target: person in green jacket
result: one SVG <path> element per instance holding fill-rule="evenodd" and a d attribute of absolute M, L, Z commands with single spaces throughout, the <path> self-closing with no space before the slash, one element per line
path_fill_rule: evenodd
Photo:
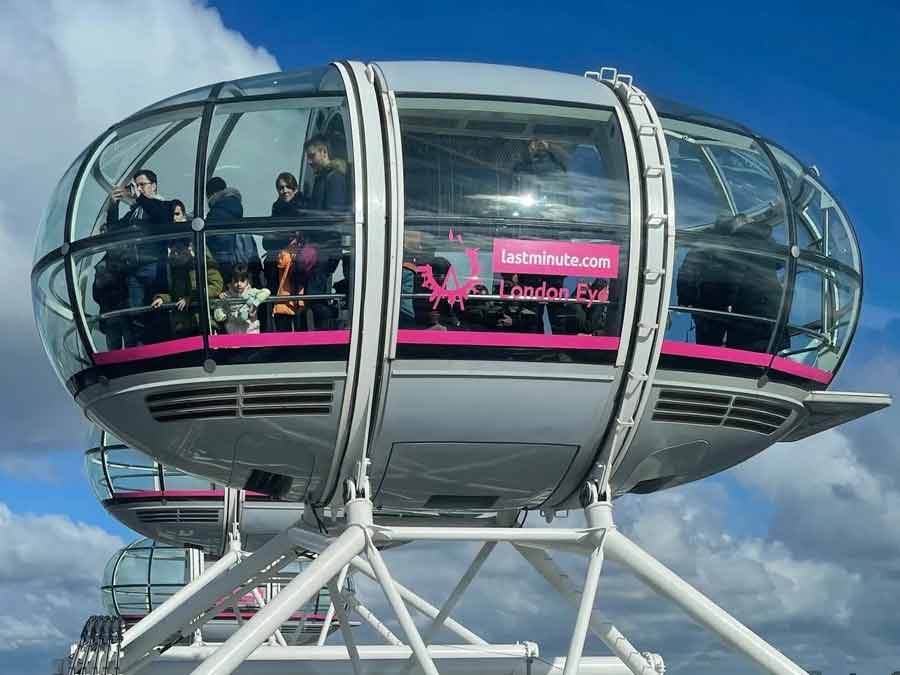
<path fill-rule="evenodd" d="M 175 303 L 175 307 L 169 311 L 171 338 L 180 338 L 198 334 L 198 327 L 200 299 L 197 293 L 197 288 L 195 256 L 191 242 L 187 240 L 177 240 L 171 243 L 168 260 L 169 292 L 157 294 L 152 301 L 151 306 L 158 309 L 165 304 Z M 223 290 L 223 279 L 218 264 L 207 250 L 206 257 L 207 294 L 209 298 L 214 299 L 219 297 Z"/>

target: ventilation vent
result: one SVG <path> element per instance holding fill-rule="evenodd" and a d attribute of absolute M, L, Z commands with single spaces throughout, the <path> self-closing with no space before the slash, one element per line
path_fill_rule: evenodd
<path fill-rule="evenodd" d="M 138 511 L 137 516 L 142 523 L 153 524 L 169 524 L 210 523 L 215 524 L 219 522 L 220 509 L 214 508 L 175 507 L 174 508 L 143 509 Z"/>
<path fill-rule="evenodd" d="M 776 432 L 790 416 L 792 411 L 790 407 L 773 401 L 719 393 L 676 390 L 661 390 L 658 396 L 652 419 L 658 421 L 684 423 L 737 428 L 768 435 Z"/>
<path fill-rule="evenodd" d="M 333 382 L 298 382 L 294 383 L 266 383 L 212 387 L 200 387 L 149 395 L 146 400 L 150 414 L 157 422 L 168 422 L 199 419 L 296 415 L 327 415 L 331 413 L 334 394 Z"/>

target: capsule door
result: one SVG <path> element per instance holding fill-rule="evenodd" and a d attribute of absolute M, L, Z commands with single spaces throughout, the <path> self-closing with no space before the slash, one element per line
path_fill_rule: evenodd
<path fill-rule="evenodd" d="M 640 210 L 634 149 L 628 123 L 619 104 L 577 105 L 482 96 L 394 94 L 385 78 L 380 80 L 393 177 L 388 316 L 389 325 L 371 435 L 372 480 L 376 506 L 399 510 L 474 511 L 536 507 L 560 502 L 578 488 L 597 456 L 613 412 L 634 309 L 628 288 L 636 253 L 632 231 L 640 232 L 634 209 Z"/>

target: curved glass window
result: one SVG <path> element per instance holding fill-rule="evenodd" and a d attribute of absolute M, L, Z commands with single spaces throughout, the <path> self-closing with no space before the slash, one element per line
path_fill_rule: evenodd
<path fill-rule="evenodd" d="M 279 94 L 310 95 L 343 91 L 343 83 L 337 70 L 332 65 L 304 70 L 285 72 L 278 72 L 244 78 L 230 82 L 225 87 L 233 87 L 243 96 L 251 96 Z"/>
<path fill-rule="evenodd" d="M 64 259 L 60 259 L 44 268 L 32 285 L 33 308 L 37 326 L 45 351 L 49 355 L 55 371 L 61 382 L 65 385 L 71 376 L 91 366 L 91 361 L 85 352 L 76 328 L 67 290 Z"/>
<path fill-rule="evenodd" d="M 398 101 L 403 151 L 405 210 L 404 254 L 399 305 L 398 355 L 410 357 L 465 356 L 484 358 L 595 360 L 599 351 L 610 355 L 618 346 L 627 262 L 630 209 L 625 151 L 617 119 L 612 110 L 497 101 L 402 98 Z"/>
<path fill-rule="evenodd" d="M 76 158 L 63 175 L 53 193 L 40 222 L 34 250 L 34 262 L 64 243 L 65 220 L 68 204 L 78 171 L 86 158 L 87 149 Z"/>
<path fill-rule="evenodd" d="M 106 478 L 103 460 L 103 455 L 101 449 L 97 448 L 87 452 L 85 456 L 85 469 L 92 491 L 97 499 L 102 502 L 113 497 Z"/>
<path fill-rule="evenodd" d="M 192 210 L 197 144 L 202 108 L 163 114 L 120 126 L 103 142 L 86 170 L 78 190 L 74 216 L 73 241 L 105 232 L 134 230 L 152 234 L 153 230 L 174 222 L 172 200 L 178 200 L 185 205 L 185 211 Z M 136 173 L 142 169 L 151 172 L 143 176 Z"/>
<path fill-rule="evenodd" d="M 148 237 L 110 246 L 100 251 L 75 256 L 77 287 L 94 348 L 98 353 L 97 363 L 106 363 L 103 353 L 125 350 L 121 357 L 138 358 L 161 355 L 166 351 L 152 346 L 167 342 L 181 351 L 202 348 L 200 315 L 202 299 L 197 283 L 198 271 L 192 235 Z M 206 252 L 206 285 L 209 296 L 216 297 L 225 290 L 222 275 L 215 260 Z"/>
<path fill-rule="evenodd" d="M 790 348 L 790 335 L 774 333 L 788 286 L 790 240 L 786 208 L 778 176 L 764 149 L 755 140 L 744 135 L 679 120 L 663 119 L 674 177 L 676 226 L 676 256 L 664 353 L 767 368 L 772 362 L 771 353 Z"/>
<path fill-rule="evenodd" d="M 85 454 L 85 466 L 94 492 L 98 499 L 102 501 L 115 497 L 126 496 L 130 493 L 147 492 L 196 491 L 203 492 L 222 491 L 224 487 L 204 478 L 186 473 L 174 467 L 160 464 L 144 453 L 126 446 L 109 434 L 104 433 L 106 444 L 90 450 Z"/>

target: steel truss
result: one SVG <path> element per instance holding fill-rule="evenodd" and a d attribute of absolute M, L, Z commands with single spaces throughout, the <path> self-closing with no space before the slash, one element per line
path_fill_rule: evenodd
<path fill-rule="evenodd" d="M 586 520 L 585 528 L 453 527 L 398 527 L 375 524 L 366 478 L 359 478 L 362 490 L 350 479 L 345 486 L 345 514 L 340 535 L 329 537 L 309 530 L 300 522 L 269 541 L 253 555 L 242 554 L 236 537 L 224 556 L 122 636 L 118 648 L 105 646 L 100 659 L 92 654 L 89 641 L 60 672 L 136 674 L 179 673 L 198 675 L 224 675 L 230 673 L 349 673 L 396 673 L 403 675 L 420 670 L 427 675 L 461 672 L 548 673 L 614 675 L 661 675 L 665 668 L 659 655 L 639 652 L 615 626 L 593 609 L 605 557 L 614 560 L 766 672 L 778 675 L 805 675 L 805 671 L 633 543 L 614 526 L 611 502 L 601 499 L 597 482 L 585 484 L 581 498 Z M 450 617 L 453 610 L 498 543 L 510 543 L 577 612 L 566 658 L 542 660 L 536 644 L 492 645 Z M 414 541 L 478 542 L 483 545 L 440 609 L 395 581 L 379 549 L 387 545 Z M 312 551 L 316 559 L 222 644 L 210 645 L 188 640 L 207 621 L 270 578 L 285 565 Z M 332 607 L 316 646 L 289 646 L 277 631 L 324 586 L 331 588 Z M 351 568 L 379 584 L 402 627 L 402 636 L 396 635 L 368 608 L 343 592 L 343 580 Z M 551 558 L 553 549 L 587 556 L 588 564 L 584 586 L 579 589 Z M 387 643 L 382 646 L 358 646 L 349 628 L 351 612 L 372 627 Z M 581 655 L 588 630 L 601 639 L 615 656 L 586 658 Z M 323 645 L 334 615 L 343 631 L 344 647 Z M 441 628 L 452 632 L 463 644 L 433 646 L 432 641 Z M 420 632 L 411 616 L 410 607 L 431 620 Z M 79 659 L 91 669 L 79 667 Z"/>

